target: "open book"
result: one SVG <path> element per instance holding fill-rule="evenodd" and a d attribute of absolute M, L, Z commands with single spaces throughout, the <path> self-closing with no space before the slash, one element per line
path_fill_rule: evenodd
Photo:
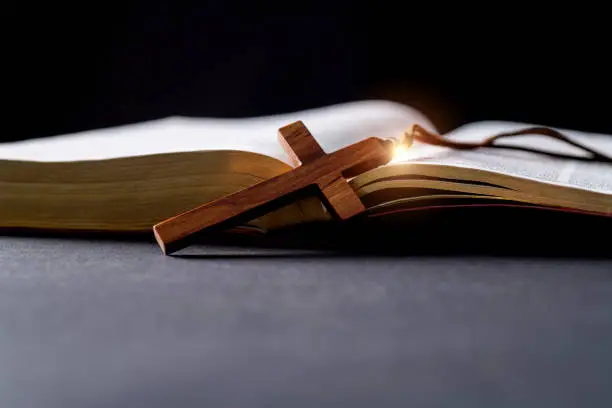
<path fill-rule="evenodd" d="M 154 224 L 219 197 L 290 170 L 289 161 L 277 140 L 277 129 L 296 120 L 302 120 L 324 149 L 330 152 L 368 137 L 399 138 L 415 123 L 434 133 L 435 125 L 419 111 L 396 103 L 384 101 L 363 101 L 274 116 L 240 119 L 209 119 L 174 117 L 143 123 L 10 143 L 0 144 L 0 228 L 75 231 L 149 232 Z M 457 150 L 415 142 L 413 146 L 400 153 L 388 164 L 351 179 L 350 183 L 366 205 L 368 217 L 434 207 L 476 205 L 513 205 L 545 207 L 562 211 L 576 211 L 605 216 L 612 216 L 612 165 L 554 158 L 536 153 L 498 149 Z M 330 220 L 330 215 L 318 197 L 309 197 L 250 222 L 247 226 L 264 231 L 299 224 Z M 500 132 L 524 128 L 527 123 L 479 122 L 462 126 L 442 136 L 456 141 L 477 141 Z M 584 152 L 562 142 L 535 135 L 527 135 L 503 142 L 580 156 Z M 612 156 L 612 136 L 560 130 L 572 139 Z"/>

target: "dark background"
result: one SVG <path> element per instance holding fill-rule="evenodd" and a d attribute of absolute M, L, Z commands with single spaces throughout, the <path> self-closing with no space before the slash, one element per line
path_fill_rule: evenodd
<path fill-rule="evenodd" d="M 564 11 L 560 4 L 543 9 L 500 3 L 474 8 L 433 3 L 426 8 L 418 3 L 315 1 L 295 3 L 296 11 L 285 10 L 278 5 L 256 3 L 206 2 L 196 5 L 150 1 L 117 5 L 75 4 L 12 4 L 5 10 L 3 28 L 5 127 L 1 140 L 23 139 L 116 125 L 172 115 L 231 117 L 258 115 L 297 110 L 353 100 L 377 98 L 394 100 L 420 108 L 444 131 L 466 122 L 485 119 L 512 120 L 612 133 L 608 102 L 612 89 L 608 25 L 603 11 L 576 7 Z"/>

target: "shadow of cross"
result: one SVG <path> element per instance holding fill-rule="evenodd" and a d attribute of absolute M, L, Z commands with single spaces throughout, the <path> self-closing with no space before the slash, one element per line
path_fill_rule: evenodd
<path fill-rule="evenodd" d="M 295 168 L 292 170 L 244 189 L 205 204 L 156 224 L 153 229 L 156 240 L 164 254 L 169 254 L 185 247 L 204 231 L 217 226 L 227 226 L 231 221 L 240 222 L 251 220 L 260 216 L 273 209 L 269 204 L 284 204 L 282 198 L 290 196 L 309 187 L 316 186 L 320 189 L 326 206 L 334 216 L 344 220 L 365 211 L 365 207 L 354 190 L 350 186 L 345 178 L 350 178 L 384 164 L 391 160 L 393 142 L 375 137 L 371 137 L 328 154 L 324 152 L 317 141 L 301 121 L 297 121 L 279 129 L 279 140 Z"/>

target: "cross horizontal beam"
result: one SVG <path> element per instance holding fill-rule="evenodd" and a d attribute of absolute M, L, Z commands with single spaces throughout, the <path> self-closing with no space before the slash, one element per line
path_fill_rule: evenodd
<path fill-rule="evenodd" d="M 257 217 L 253 211 L 286 196 L 291 195 L 308 187 L 317 186 L 325 197 L 327 206 L 339 219 L 347 219 L 366 210 L 360 199 L 345 179 L 345 173 L 363 172 L 386 163 L 390 160 L 391 154 L 390 143 L 374 137 L 369 138 L 329 154 L 325 153 L 303 123 L 296 122 L 279 129 L 279 136 L 283 146 L 293 161 L 299 164 L 295 169 L 200 206 L 155 225 L 153 229 L 156 240 L 165 255 L 186 247 L 198 233 L 217 225 L 225 225 L 243 215 L 248 214 L 253 218 Z"/>

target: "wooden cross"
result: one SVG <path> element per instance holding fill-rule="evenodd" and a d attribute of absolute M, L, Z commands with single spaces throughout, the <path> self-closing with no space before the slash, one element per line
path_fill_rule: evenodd
<path fill-rule="evenodd" d="M 387 163 L 392 157 L 392 142 L 375 137 L 371 137 L 327 155 L 302 122 L 298 121 L 279 129 L 279 140 L 295 168 L 292 170 L 239 191 L 215 200 L 159 223 L 153 227 L 155 237 L 163 253 L 169 254 L 187 246 L 204 232 L 214 227 L 225 227 L 232 223 L 244 222 L 256 218 L 297 198 L 297 194 L 313 187 L 319 188 L 324 202 L 331 213 L 340 219 L 345 220 L 365 211 L 365 207 L 346 179 Z"/>

